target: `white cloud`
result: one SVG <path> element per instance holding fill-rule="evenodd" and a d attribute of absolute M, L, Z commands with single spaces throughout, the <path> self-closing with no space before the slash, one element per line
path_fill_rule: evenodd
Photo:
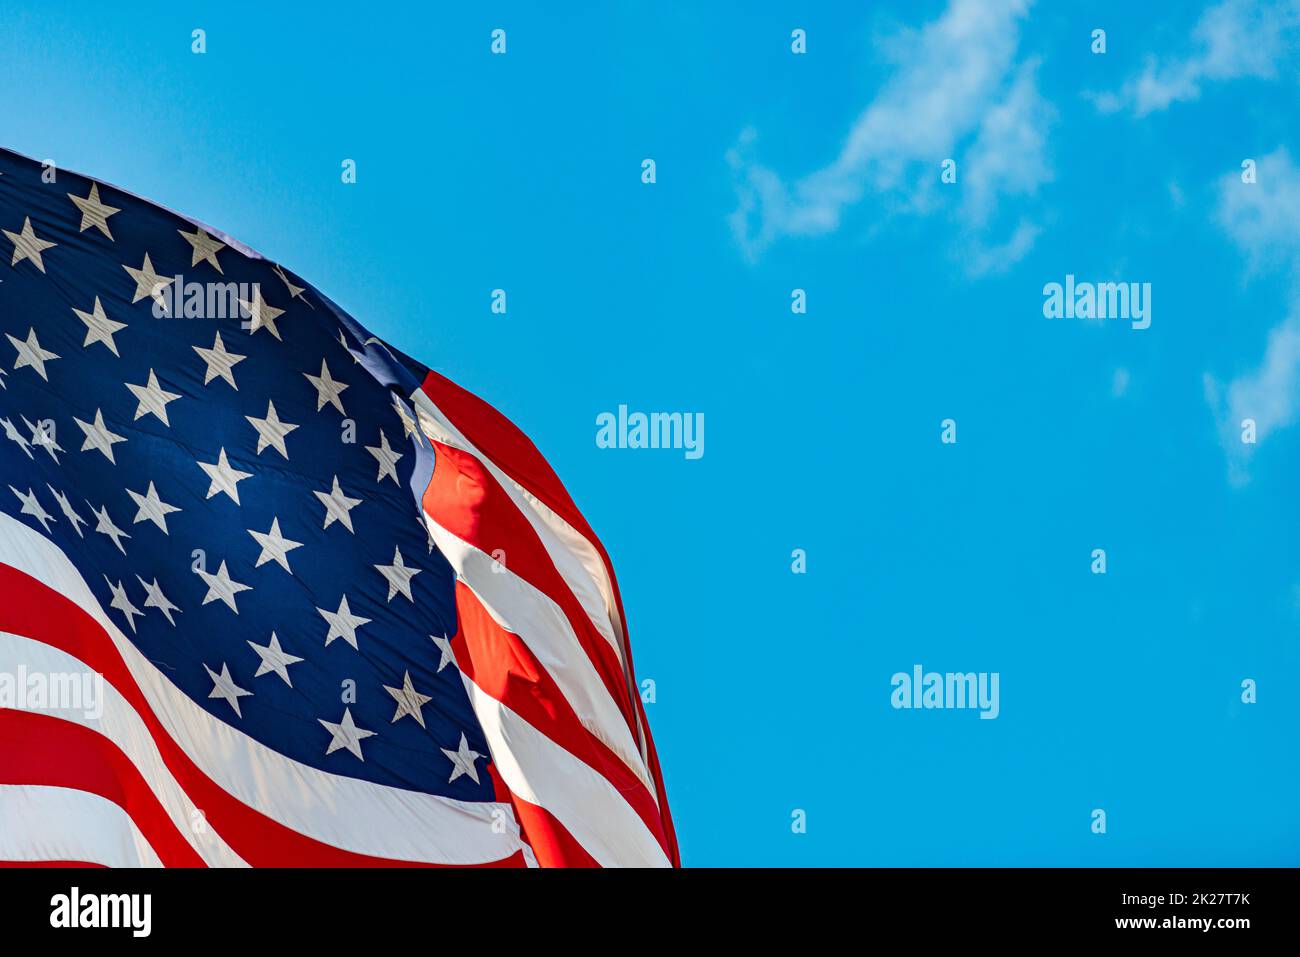
<path fill-rule="evenodd" d="M 755 159 L 757 133 L 745 129 L 727 158 L 735 173 L 738 202 L 730 220 L 735 238 L 747 256 L 754 260 L 779 237 L 822 235 L 838 230 L 844 212 L 868 195 L 882 196 L 908 212 L 925 213 L 934 208 L 934 188 L 959 188 L 962 198 L 955 215 L 972 272 L 1009 265 L 1028 251 L 1038 228 L 1021 220 L 1001 246 L 985 243 L 1002 197 L 1031 195 L 1052 176 L 1045 154 L 1045 132 L 1055 113 L 1038 93 L 1035 61 L 1016 63 L 1020 24 L 1030 0 L 951 0 L 941 17 L 888 43 L 901 67 L 853 123 L 839 154 L 826 165 L 790 183 Z M 958 185 L 937 187 L 941 161 L 949 157 L 958 160 Z"/>
<path fill-rule="evenodd" d="M 1207 82 L 1247 78 L 1271 79 L 1277 75 L 1281 66 L 1295 55 L 1300 43 L 1300 0 L 1225 0 L 1205 10 L 1192 31 L 1192 51 L 1184 57 L 1161 60 L 1150 58 L 1140 74 L 1127 82 L 1121 91 L 1093 97 L 1097 107 L 1105 113 L 1127 108 L 1140 116 L 1167 109 L 1172 103 L 1196 100 Z"/>
<path fill-rule="evenodd" d="M 1280 267 L 1292 272 L 1294 297 L 1300 297 L 1300 238 L 1295 225 L 1300 222 L 1300 172 L 1285 148 L 1281 148 L 1258 160 L 1256 184 L 1243 184 L 1238 173 L 1229 174 L 1220 181 L 1217 220 L 1247 257 L 1252 270 Z M 1223 385 L 1206 375 L 1206 395 L 1217 416 L 1234 481 L 1245 481 L 1245 465 L 1254 447 L 1241 442 L 1241 422 L 1248 418 L 1255 420 L 1258 440 L 1295 423 L 1300 408 L 1300 298 L 1295 298 L 1287 316 L 1271 331 L 1259 367 Z"/>
<path fill-rule="evenodd" d="M 1039 226 L 1021 220 L 1006 241 L 1000 244 L 989 244 L 981 238 L 969 238 L 957 248 L 967 272 L 971 277 L 1003 272 L 1022 259 L 1031 249 L 1041 231 Z"/>
<path fill-rule="evenodd" d="M 1233 240 L 1248 256 L 1253 269 L 1300 265 L 1300 180 L 1297 167 L 1286 148 L 1282 147 L 1257 160 L 1255 184 L 1244 184 L 1238 172 L 1227 173 L 1220 181 L 1217 220 Z"/>

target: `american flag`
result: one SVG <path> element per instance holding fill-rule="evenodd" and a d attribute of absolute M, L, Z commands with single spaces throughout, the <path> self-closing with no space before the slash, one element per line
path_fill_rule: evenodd
<path fill-rule="evenodd" d="M 0 860 L 138 866 L 659 866 L 679 863 L 664 787 L 636 681 L 618 590 L 608 556 L 555 474 L 528 439 L 491 406 L 377 339 L 309 283 L 220 232 L 113 187 L 0 149 L 0 667 L 0 834 Z M 103 675 L 95 707 L 59 698 L 71 675 Z"/>

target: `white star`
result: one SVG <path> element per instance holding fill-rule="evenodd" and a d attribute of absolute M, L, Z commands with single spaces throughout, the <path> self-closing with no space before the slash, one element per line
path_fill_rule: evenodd
<path fill-rule="evenodd" d="M 47 487 L 55 498 L 64 516 L 72 525 L 79 537 L 84 537 L 79 525 L 87 524 L 85 520 L 74 510 L 66 496 L 47 483 Z"/>
<path fill-rule="evenodd" d="M 299 287 L 292 283 L 279 265 L 274 265 L 273 269 L 277 275 L 287 287 L 291 298 L 299 298 L 305 290 L 305 287 Z"/>
<path fill-rule="evenodd" d="M 23 505 L 20 513 L 30 515 L 38 521 L 46 532 L 50 531 L 49 522 L 54 521 L 53 516 L 46 512 L 41 505 L 30 487 L 26 496 L 11 485 L 10 489 Z"/>
<path fill-rule="evenodd" d="M 209 573 L 201 567 L 194 570 L 207 585 L 208 590 L 202 602 L 203 606 L 215 600 L 219 599 L 238 615 L 238 610 L 234 596 L 240 592 L 252 590 L 250 586 L 239 583 L 231 579 L 227 570 L 226 562 L 222 561 L 216 574 Z"/>
<path fill-rule="evenodd" d="M 85 435 L 85 440 L 81 449 L 82 452 L 94 449 L 99 450 L 111 463 L 116 464 L 112 448 L 114 444 L 125 442 L 125 438 L 109 431 L 106 427 L 101 410 L 97 409 L 93 425 L 74 417 L 74 421 L 82 430 Z"/>
<path fill-rule="evenodd" d="M 226 699 L 237 715 L 242 718 L 238 698 L 245 696 L 251 696 L 253 693 L 235 685 L 231 677 L 227 664 L 223 662 L 220 675 L 216 674 L 205 664 L 203 666 L 208 675 L 212 679 L 214 686 L 208 697 Z"/>
<path fill-rule="evenodd" d="M 112 592 L 113 598 L 110 607 L 121 611 L 126 619 L 133 633 L 137 631 L 134 622 L 134 617 L 143 616 L 142 612 L 131 603 L 120 581 L 116 585 L 105 575 L 105 580 Z"/>
<path fill-rule="evenodd" d="M 49 381 L 45 368 L 44 362 L 60 358 L 57 354 L 42 349 L 37 338 L 34 328 L 29 328 L 29 332 L 26 342 L 19 340 L 12 335 L 6 334 L 7 338 L 17 351 L 17 356 L 13 367 L 15 371 L 24 367 L 32 367 L 44 380 Z"/>
<path fill-rule="evenodd" d="M 441 652 L 441 656 L 437 671 L 441 672 L 447 664 L 454 663 L 455 659 L 454 653 L 449 639 L 446 636 L 440 637 L 430 635 L 430 637 Z"/>
<path fill-rule="evenodd" d="M 169 534 L 166 523 L 166 515 L 181 511 L 179 508 L 163 502 L 157 494 L 154 484 L 151 480 L 146 494 L 142 495 L 129 489 L 125 489 L 139 507 L 133 523 L 134 525 L 146 520 L 151 521 L 161 529 L 165 534 Z"/>
<path fill-rule="evenodd" d="M 264 300 L 259 287 L 254 287 L 252 301 L 238 300 L 249 316 L 246 326 L 251 336 L 260 328 L 265 328 L 278 340 L 283 340 L 274 322 L 285 311 L 272 306 Z"/>
<path fill-rule="evenodd" d="M 245 417 L 258 433 L 257 453 L 260 455 L 268 446 L 275 448 L 284 458 L 288 460 L 285 438 L 289 433 L 297 429 L 298 425 L 285 423 L 280 420 L 273 403 L 268 400 L 268 408 L 267 417 L 260 419 L 250 416 Z"/>
<path fill-rule="evenodd" d="M 180 398 L 180 394 L 172 393 L 161 388 L 154 370 L 150 368 L 147 384 L 142 386 L 128 383 L 124 383 L 137 399 L 138 404 L 134 419 L 138 420 L 147 414 L 152 414 L 170 428 L 166 405 Z"/>
<path fill-rule="evenodd" d="M 127 324 L 115 321 L 106 317 L 100 300 L 97 295 L 94 300 L 92 311 L 88 313 L 75 308 L 71 309 L 87 327 L 83 349 L 97 342 L 103 343 L 115 356 L 121 356 L 112 336 L 120 330 L 127 328 Z"/>
<path fill-rule="evenodd" d="M 178 230 L 179 234 L 189 242 L 193 250 L 191 267 L 197 266 L 199 262 L 205 260 L 213 266 L 218 273 L 224 273 L 215 253 L 225 248 L 224 244 L 212 237 L 203 229 L 197 227 L 193 234 Z"/>
<path fill-rule="evenodd" d="M 57 465 L 59 461 L 57 453 L 66 451 L 59 445 L 55 436 L 56 424 L 51 420 L 47 420 L 34 424 L 21 414 L 20 419 L 31 434 L 31 445 L 46 449 Z"/>
<path fill-rule="evenodd" d="M 375 735 L 375 732 L 359 728 L 355 724 L 348 708 L 345 708 L 345 712 L 340 723 L 329 722 L 322 719 L 317 720 L 331 733 L 332 738 L 326 752 L 327 756 L 340 748 L 345 748 L 359 759 L 364 761 L 361 749 L 360 740 Z"/>
<path fill-rule="evenodd" d="M 432 700 L 431 696 L 424 695 L 414 690 L 408 669 L 405 673 L 403 685 L 401 689 L 388 686 L 383 686 L 397 702 L 397 709 L 392 720 L 392 724 L 408 714 L 414 717 L 421 727 L 426 727 L 421 709 L 424 704 Z"/>
<path fill-rule="evenodd" d="M 5 377 L 9 374 L 0 369 L 0 389 L 4 389 L 7 390 L 7 386 L 3 379 Z"/>
<path fill-rule="evenodd" d="M 57 465 L 60 461 L 57 453 L 66 451 L 58 443 L 54 436 L 55 430 L 55 424 L 51 419 L 35 424 L 27 420 L 25 416 L 20 416 L 22 421 L 31 434 L 31 444 L 37 447 L 44 448 Z"/>
<path fill-rule="evenodd" d="M 413 438 L 417 446 L 421 446 L 420 434 L 417 429 L 416 421 L 406 406 L 397 395 L 393 395 L 393 407 L 402 423 L 405 436 Z"/>
<path fill-rule="evenodd" d="M 332 404 L 341 414 L 346 414 L 340 399 L 341 393 L 348 388 L 348 384 L 334 380 L 328 368 L 326 361 L 322 358 L 321 372 L 320 376 L 303 373 L 317 390 L 317 412 L 321 410 L 326 403 Z"/>
<path fill-rule="evenodd" d="M 475 763 L 477 759 L 485 756 L 469 748 L 465 734 L 462 733 L 458 749 L 454 751 L 445 748 L 440 749 L 448 758 L 452 762 L 453 770 L 448 783 L 454 782 L 460 776 L 467 775 L 473 779 L 475 783 L 480 783 Z"/>
<path fill-rule="evenodd" d="M 29 459 L 34 459 L 30 447 L 29 441 L 19 433 L 9 418 L 0 418 L 0 426 L 4 426 L 5 436 L 19 445 L 25 453 Z"/>
<path fill-rule="evenodd" d="M 8 230 L 3 230 L 4 234 L 14 243 L 14 251 L 11 266 L 15 266 L 24 258 L 29 259 L 41 272 L 45 273 L 41 252 L 46 249 L 54 247 L 58 244 L 39 239 L 33 231 L 29 217 L 25 217 L 21 233 L 15 233 Z"/>
<path fill-rule="evenodd" d="M 169 601 L 163 592 L 156 577 L 152 583 L 147 582 L 137 574 L 137 578 L 146 590 L 147 597 L 144 603 L 146 607 L 158 608 L 174 628 L 176 624 L 171 612 L 179 612 L 180 608 Z"/>
<path fill-rule="evenodd" d="M 287 559 L 287 553 L 302 546 L 302 543 L 286 539 L 282 536 L 277 518 L 273 518 L 272 525 L 268 533 L 262 533 L 249 529 L 248 533 L 256 540 L 261 547 L 261 553 L 254 566 L 259 568 L 268 561 L 274 560 L 287 572 L 293 574 Z"/>
<path fill-rule="evenodd" d="M 353 360 L 354 364 L 360 364 L 360 358 L 357 354 L 353 352 L 347 341 L 344 331 L 340 327 L 339 332 L 339 342 L 348 354 Z"/>
<path fill-rule="evenodd" d="M 127 554 L 120 539 L 132 537 L 115 525 L 108 513 L 106 506 L 97 511 L 92 504 L 90 509 L 97 519 L 97 526 L 95 530 L 108 536 L 123 555 Z"/>
<path fill-rule="evenodd" d="M 166 303 L 163 293 L 167 286 L 174 281 L 174 277 L 163 277 L 155 272 L 149 256 L 146 251 L 140 270 L 123 265 L 124 269 L 134 278 L 136 285 L 132 301 L 134 303 L 147 296 L 151 296 L 165 311 Z"/>
<path fill-rule="evenodd" d="M 82 213 L 79 232 L 83 232 L 91 226 L 98 228 L 108 239 L 113 240 L 107 221 L 109 217 L 121 211 L 119 209 L 103 204 L 100 200 L 97 183 L 92 182 L 88 196 L 83 198 L 70 193 L 66 194 Z"/>
<path fill-rule="evenodd" d="M 303 658 L 289 654 L 282 649 L 274 631 L 267 646 L 260 646 L 250 640 L 246 641 L 257 653 L 262 660 L 254 676 L 257 677 L 274 671 L 291 688 L 292 683 L 287 669 L 289 665 L 303 661 Z"/>
<path fill-rule="evenodd" d="M 416 519 L 421 528 L 426 532 L 426 539 L 427 551 L 431 554 L 435 546 L 431 520 L 421 509 L 416 512 Z"/>
<path fill-rule="evenodd" d="M 342 638 L 355 649 L 358 649 L 356 629 L 372 620 L 351 614 L 346 595 L 343 595 L 338 612 L 330 612 L 320 608 L 316 609 L 329 624 L 329 630 L 325 640 L 326 647 L 336 638 Z"/>
<path fill-rule="evenodd" d="M 387 599 L 390 601 L 399 592 L 409 600 L 413 602 L 411 579 L 422 571 L 416 568 L 412 568 L 405 565 L 399 549 L 395 546 L 394 559 L 392 565 L 384 565 L 376 564 L 372 566 L 381 573 L 387 581 L 389 586 Z"/>
<path fill-rule="evenodd" d="M 54 422 L 50 420 L 34 424 L 27 420 L 25 416 L 19 416 L 31 434 L 31 444 L 37 447 L 44 448 L 57 465 L 60 461 L 56 453 L 65 451 L 58 443 L 54 435 Z"/>
<path fill-rule="evenodd" d="M 400 485 L 396 470 L 396 463 L 403 457 L 403 453 L 396 453 L 390 446 L 382 429 L 380 430 L 381 442 L 380 446 L 374 447 L 365 447 L 367 451 L 375 457 L 380 467 L 376 481 L 381 483 L 385 476 L 391 476 L 395 484 Z"/>
<path fill-rule="evenodd" d="M 214 346 L 210 349 L 206 349 L 196 346 L 192 347 L 206 363 L 206 370 L 204 384 L 209 384 L 214 378 L 221 377 L 233 388 L 238 390 L 233 374 L 233 366 L 244 360 L 248 356 L 227 352 L 219 332 L 215 336 Z"/>
<path fill-rule="evenodd" d="M 315 491 L 314 493 L 325 507 L 326 511 L 323 528 L 327 529 L 335 521 L 341 522 L 350 532 L 354 532 L 350 514 L 350 510 L 363 502 L 363 500 L 350 498 L 344 494 L 336 476 L 333 476 L 333 490 L 329 493 Z"/>
<path fill-rule="evenodd" d="M 195 463 L 206 472 L 211 481 L 206 497 L 208 500 L 220 492 L 225 492 L 238 506 L 240 502 L 237 484 L 241 481 L 253 476 L 253 473 L 245 472 L 234 468 L 230 465 L 223 447 L 219 451 L 218 463 L 214 464 L 199 462 Z"/>

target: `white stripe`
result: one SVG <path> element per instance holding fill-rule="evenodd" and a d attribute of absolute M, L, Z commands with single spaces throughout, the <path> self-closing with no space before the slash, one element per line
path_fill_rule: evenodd
<path fill-rule="evenodd" d="M 172 822 L 204 861 L 213 867 L 239 867 L 247 866 L 208 823 L 197 833 L 191 826 L 196 806 L 162 761 L 162 755 L 140 716 L 108 681 L 100 680 L 92 700 L 85 700 L 86 707 L 52 707 L 17 700 L 12 703 L 15 710 L 47 715 L 89 728 L 113 742 L 138 770 Z M 28 675 L 96 675 L 90 666 L 69 654 L 35 639 L 0 631 L 0 674 L 17 675 L 19 667 L 25 667 Z"/>
<path fill-rule="evenodd" d="M 100 680 L 91 700 L 84 700 L 85 707 L 49 707 L 43 702 L 29 704 L 19 699 L 11 704 L 14 709 L 47 715 L 81 725 L 102 735 L 118 747 L 138 770 L 181 835 L 209 866 L 247 866 L 208 823 L 197 834 L 193 826 L 195 805 L 168 769 L 146 725 L 128 701 L 107 681 Z M 26 637 L 0 632 L 0 673 L 16 675 L 23 666 L 29 675 L 94 675 L 93 671 L 87 664 L 57 648 Z"/>
<path fill-rule="evenodd" d="M 605 564 L 592 544 L 548 507 L 511 478 L 467 439 L 422 390 L 417 390 L 411 397 L 424 433 L 432 439 L 474 455 L 505 490 L 536 532 L 555 567 L 597 630 L 616 652 L 630 696 L 636 694 L 635 679 L 630 673 L 622 642 L 622 626 Z M 648 773 L 649 756 L 639 713 L 633 708 L 637 729 L 633 750 L 637 758 L 632 761 L 616 742 L 622 734 L 613 736 L 601 726 L 590 727 L 644 781 L 658 803 L 657 790 Z M 536 635 L 530 645 L 541 660 L 560 659 L 571 653 L 570 649 L 561 647 L 546 655 L 538 649 Z M 573 629 L 564 617 L 564 630 L 571 635 Z M 619 725 L 625 729 L 626 723 L 619 713 Z M 579 645 L 578 652 L 586 659 L 586 652 Z M 556 673 L 551 674 L 564 687 Z"/>
<path fill-rule="evenodd" d="M 506 630 L 519 636 L 547 671 L 584 726 L 617 755 L 657 799 L 654 786 L 628 726 L 561 608 L 549 596 L 506 567 L 503 571 L 490 556 L 456 536 L 427 515 L 425 520 L 439 550 L 497 623 Z"/>
<path fill-rule="evenodd" d="M 59 787 L 28 785 L 0 785 L 0 853 L 0 861 L 65 861 L 97 864 L 109 867 L 162 867 L 160 860 L 129 816 L 120 806 L 97 794 Z"/>
<path fill-rule="evenodd" d="M 534 529 L 557 570 L 595 628 L 614 650 L 623 670 L 629 696 L 639 694 L 625 648 L 626 636 L 609 570 L 594 544 L 498 466 L 471 442 L 421 388 L 410 397 L 423 433 L 430 438 L 474 455 L 493 475 Z M 649 766 L 648 738 L 639 710 L 633 708 L 638 752 L 643 767 Z M 657 788 L 651 783 L 649 788 L 658 803 Z"/>
<path fill-rule="evenodd" d="M 464 864 L 484 863 L 504 859 L 519 851 L 523 844 L 510 806 L 494 802 L 470 802 L 380 785 L 349 777 L 329 774 L 289 759 L 216 718 L 192 701 L 134 647 L 105 613 L 74 566 L 52 542 L 6 514 L 0 513 L 0 562 L 11 565 L 68 597 L 100 623 L 117 647 L 150 706 L 168 734 L 208 777 L 243 803 L 294 830 L 335 847 L 362 854 L 401 860 Z"/>
<path fill-rule="evenodd" d="M 627 667 L 621 641 L 622 632 L 612 586 L 603 561 L 593 545 L 552 510 L 508 475 L 470 441 L 442 412 L 422 388 L 411 395 L 422 429 L 427 436 L 443 444 L 461 449 L 477 457 L 502 486 L 520 511 L 534 528 L 556 567 L 598 631 L 614 649 L 625 671 Z"/>
<path fill-rule="evenodd" d="M 501 777 L 515 795 L 550 812 L 601 866 L 668 867 L 672 865 L 654 836 L 616 788 L 602 775 L 590 768 L 462 674 L 467 689 Z"/>

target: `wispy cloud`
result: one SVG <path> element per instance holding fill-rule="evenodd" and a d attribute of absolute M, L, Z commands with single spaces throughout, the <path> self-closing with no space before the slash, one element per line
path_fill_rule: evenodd
<path fill-rule="evenodd" d="M 1280 147 L 1257 161 L 1256 184 L 1244 184 L 1238 172 L 1227 173 L 1219 182 L 1219 201 L 1216 216 L 1219 223 L 1238 246 L 1247 254 L 1252 271 L 1300 266 L 1300 177 L 1287 149 Z"/>
<path fill-rule="evenodd" d="M 1183 56 L 1163 59 L 1149 58 L 1140 74 L 1129 80 L 1120 91 L 1093 96 L 1094 102 L 1103 113 L 1131 109 L 1138 117 L 1167 109 L 1172 103 L 1198 100 L 1205 83 L 1245 78 L 1273 79 L 1300 52 L 1300 0 L 1225 0 L 1205 10 L 1192 31 L 1190 50 Z"/>
<path fill-rule="evenodd" d="M 738 202 L 730 221 L 735 238 L 748 258 L 755 259 L 780 237 L 824 235 L 839 229 L 845 212 L 870 195 L 888 199 L 894 207 L 919 215 L 933 212 L 941 161 L 957 159 L 961 200 L 954 215 L 963 259 L 973 274 L 1005 268 L 1027 254 L 1039 230 L 1028 218 L 1002 225 L 997 214 L 1003 197 L 1032 195 L 1053 175 L 1046 154 L 1045 134 L 1055 114 L 1038 92 L 1035 60 L 1017 61 L 1020 26 L 1030 0 L 952 0 L 940 18 L 889 43 L 901 67 L 852 124 L 839 154 L 826 165 L 790 182 L 756 159 L 758 135 L 752 128 L 744 131 L 727 157 L 735 175 Z M 986 238 L 1000 225 L 1008 238 L 998 242 Z"/>
<path fill-rule="evenodd" d="M 1288 270 L 1292 279 L 1292 304 L 1282 321 L 1270 332 L 1262 360 L 1257 368 L 1223 385 L 1207 373 L 1205 380 L 1206 395 L 1217 417 L 1234 482 L 1246 481 L 1246 468 L 1253 446 L 1241 442 L 1242 420 L 1254 419 L 1258 441 L 1295 423 L 1300 407 L 1300 234 L 1295 225 L 1300 222 L 1300 170 L 1283 147 L 1257 161 L 1257 183 L 1244 185 L 1238 173 L 1229 174 L 1220 181 L 1217 220 L 1246 256 L 1252 273 L 1275 268 Z"/>

